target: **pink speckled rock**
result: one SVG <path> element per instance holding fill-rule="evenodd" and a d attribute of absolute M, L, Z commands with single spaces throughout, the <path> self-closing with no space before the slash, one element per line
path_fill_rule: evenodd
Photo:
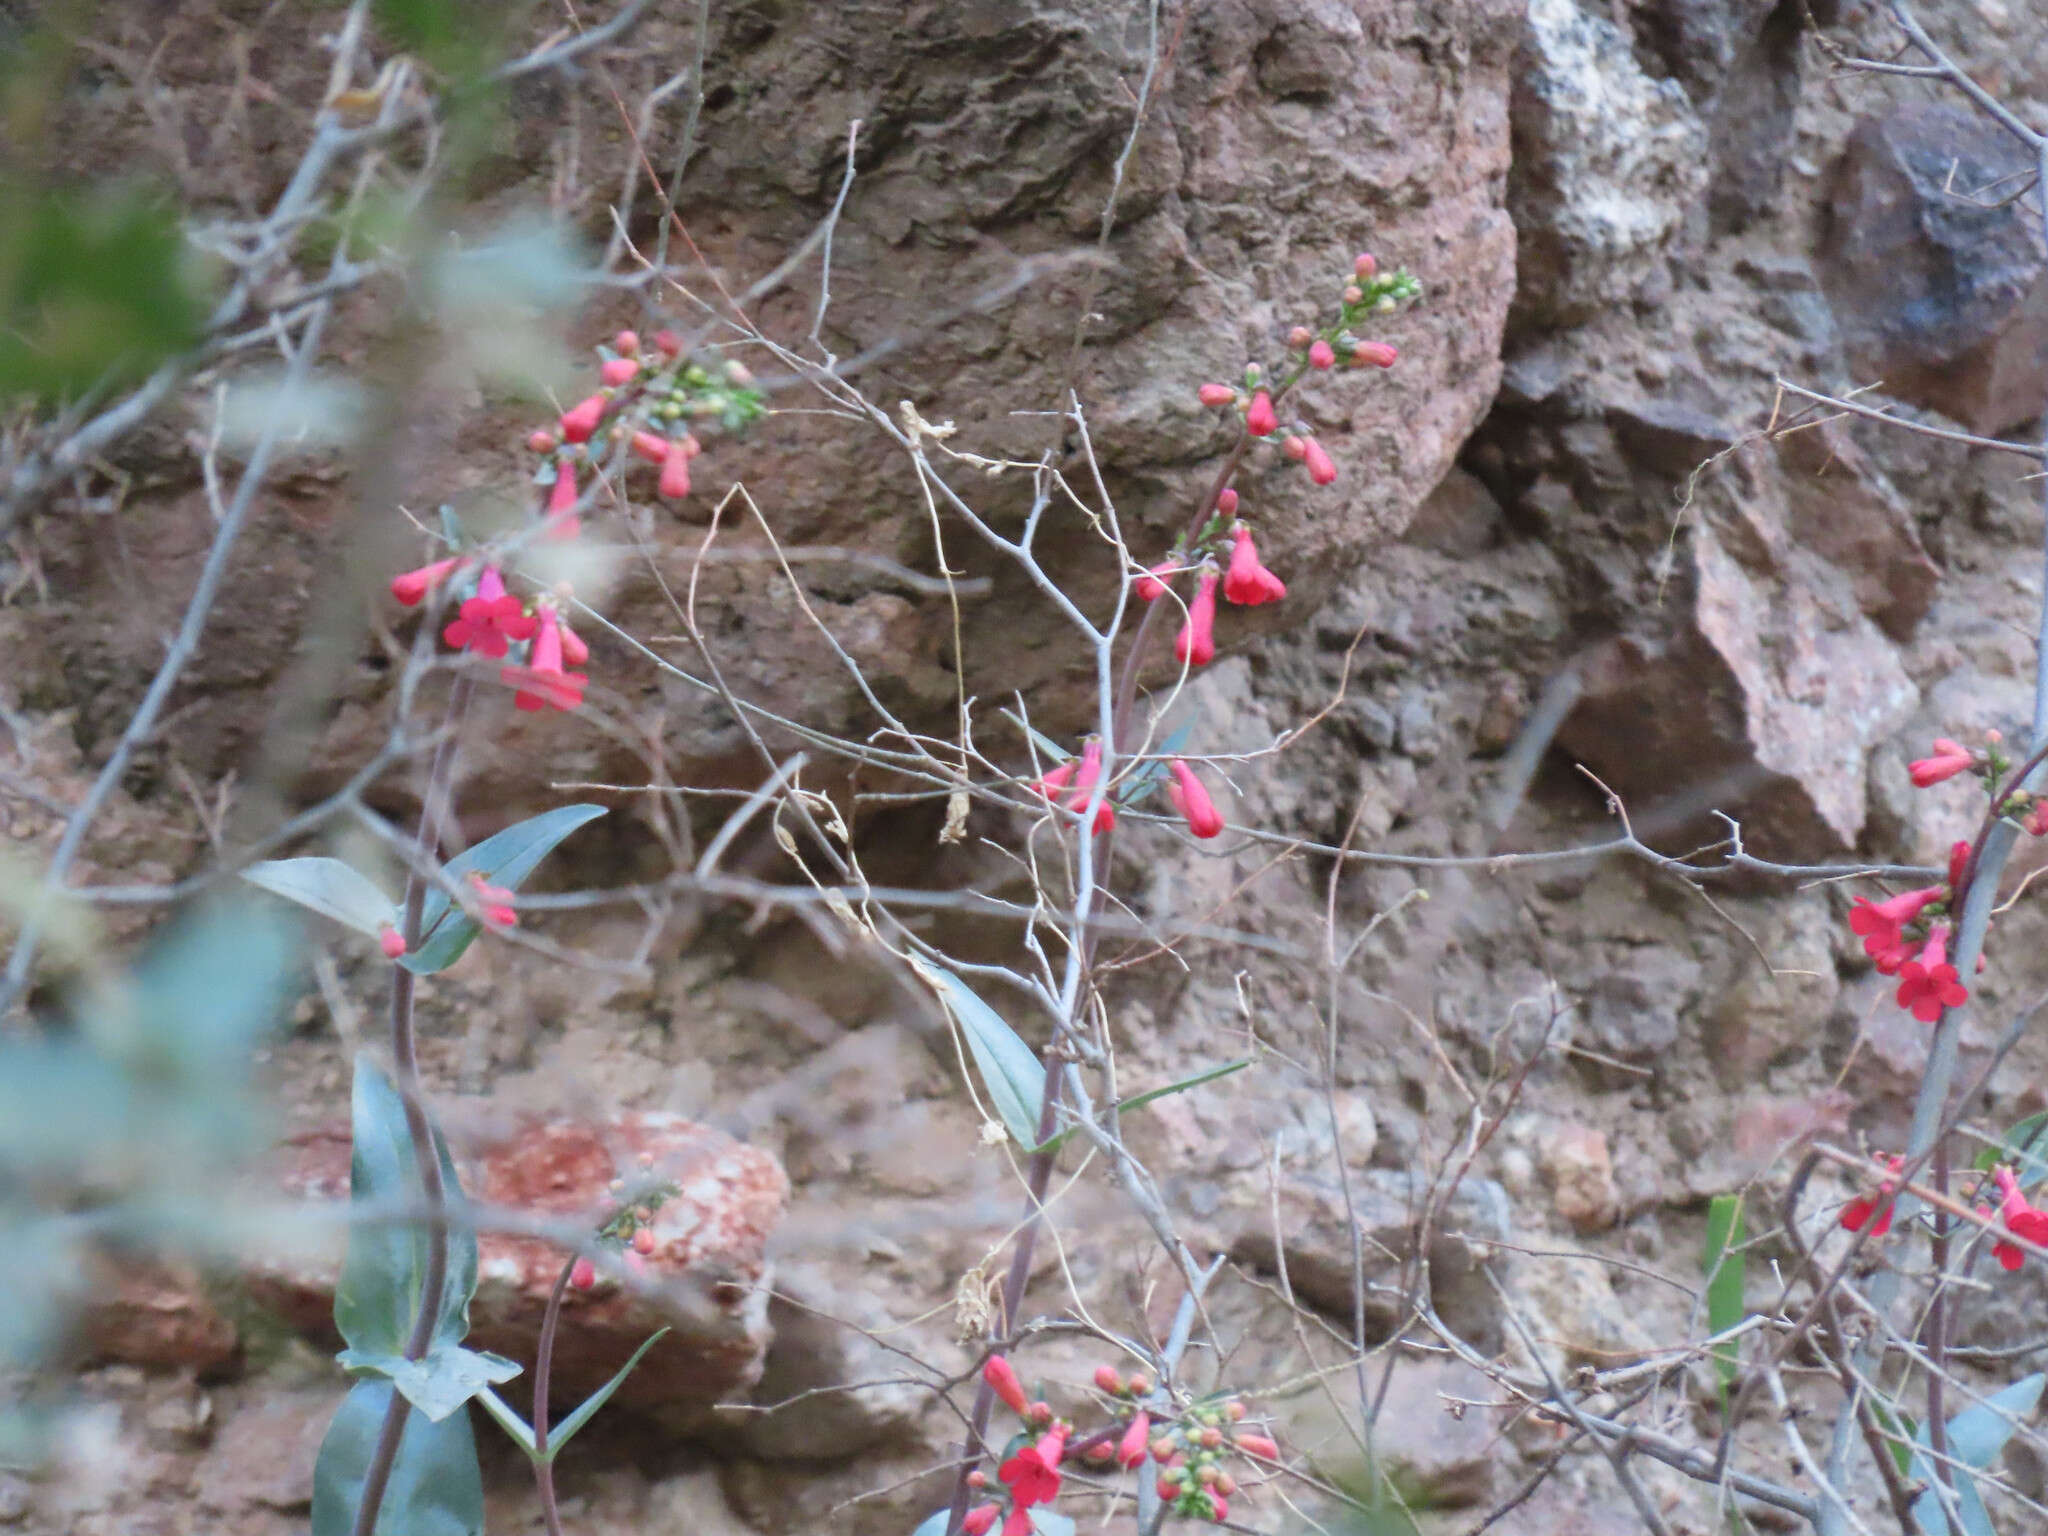
<path fill-rule="evenodd" d="M 601 1123 L 558 1121 L 530 1125 L 507 1139 L 467 1149 L 457 1161 L 465 1189 L 477 1203 L 593 1229 L 613 1212 L 620 1198 L 610 1186 L 621 1178 L 628 1192 L 661 1183 L 675 1188 L 652 1222 L 654 1248 L 603 1271 L 591 1290 L 566 1292 L 553 1369 L 557 1406 L 570 1406 L 611 1376 L 647 1336 L 665 1325 L 672 1329 L 614 1399 L 676 1425 L 692 1422 L 718 1400 L 758 1380 L 768 1344 L 765 1243 L 787 1207 L 788 1180 L 774 1156 L 675 1114 L 635 1112 Z M 543 1239 L 486 1232 L 479 1238 L 479 1275 L 469 1344 L 508 1356 L 532 1370 L 545 1302 L 564 1261 L 563 1251 Z M 248 1282 L 255 1297 L 302 1331 L 332 1334 L 331 1313 L 339 1245 L 327 1252 L 269 1255 L 255 1262 Z M 278 1149 L 279 1180 L 291 1196 L 322 1201 L 347 1199 L 349 1134 L 339 1126 L 297 1137 Z M 517 1403 L 525 1390 L 516 1382 L 509 1390 Z"/>

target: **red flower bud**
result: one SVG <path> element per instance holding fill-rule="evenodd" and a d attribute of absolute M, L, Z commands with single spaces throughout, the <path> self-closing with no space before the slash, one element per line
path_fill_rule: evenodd
<path fill-rule="evenodd" d="M 1311 366 L 1319 370 L 1327 370 L 1333 368 L 1336 360 L 1334 350 L 1327 341 L 1318 339 L 1309 349 L 1308 360 Z"/>
<path fill-rule="evenodd" d="M 1004 1355 L 992 1355 L 983 1367 L 983 1379 L 999 1399 L 1014 1412 L 1024 1416 L 1030 1406 L 1013 1367 Z"/>
<path fill-rule="evenodd" d="M 621 357 L 607 360 L 600 367 L 600 378 L 605 385 L 615 387 L 624 385 L 635 377 L 640 370 L 640 364 L 634 359 Z"/>
<path fill-rule="evenodd" d="M 636 1252 L 644 1256 L 652 1253 L 656 1245 L 655 1236 L 651 1228 L 642 1225 L 633 1233 L 632 1246 Z"/>
<path fill-rule="evenodd" d="M 1285 583 L 1261 564 L 1250 528 L 1240 524 L 1236 530 L 1229 568 L 1223 587 L 1223 595 L 1231 602 L 1242 605 L 1254 605 L 1284 599 L 1287 591 Z"/>
<path fill-rule="evenodd" d="M 1219 576 L 1213 569 L 1206 569 L 1200 577 L 1196 596 L 1190 605 L 1188 617 L 1175 641 L 1174 652 L 1176 659 L 1191 666 L 1205 665 L 1214 658 L 1215 650 L 1213 632 Z"/>
<path fill-rule="evenodd" d="M 600 392 L 587 397 L 560 417 L 559 425 L 563 438 L 570 443 L 583 443 L 591 437 L 602 419 L 609 404 L 609 398 Z"/>
<path fill-rule="evenodd" d="M 1166 787 L 1168 799 L 1185 820 L 1191 834 L 1198 839 L 1211 839 L 1224 831 L 1225 823 L 1204 786 L 1183 760 L 1176 758 L 1168 764 L 1171 778 Z"/>
<path fill-rule="evenodd" d="M 1134 587 L 1135 595 L 1143 601 L 1150 602 L 1154 601 L 1169 589 L 1165 579 L 1181 568 L 1180 561 L 1171 557 L 1149 568 L 1149 574 L 1137 578 Z"/>
<path fill-rule="evenodd" d="M 1277 429 L 1278 421 L 1269 392 L 1260 389 L 1255 394 L 1247 411 L 1245 422 L 1247 431 L 1252 435 L 1262 437 L 1268 436 Z"/>
<path fill-rule="evenodd" d="M 1067 804 L 1067 810 L 1077 813 L 1084 812 L 1094 794 L 1096 782 L 1100 775 L 1103 747 L 1099 738 L 1090 738 L 1086 744 Z M 1097 835 L 1106 832 L 1115 824 L 1115 810 L 1110 797 L 1105 793 L 1094 816 L 1093 830 Z"/>
<path fill-rule="evenodd" d="M 1352 352 L 1350 359 L 1355 367 L 1373 366 L 1383 369 L 1389 369 L 1395 365 L 1400 355 L 1398 349 L 1388 343 L 1373 341 L 1360 343 Z"/>
<path fill-rule="evenodd" d="M 631 437 L 632 450 L 648 463 L 662 464 L 669 456 L 671 445 L 667 439 L 657 434 L 645 431 L 637 431 Z"/>
<path fill-rule="evenodd" d="M 1369 253 L 1361 253 L 1354 260 L 1354 273 L 1361 280 L 1371 280 L 1377 273 L 1377 263 L 1375 257 Z"/>
<path fill-rule="evenodd" d="M 1140 1411 L 1135 1415 L 1120 1442 L 1118 1449 L 1118 1460 L 1120 1465 L 1127 1469 L 1134 1468 L 1145 1460 L 1148 1448 L 1147 1437 L 1149 1433 L 1150 1421 L 1147 1413 Z"/>
<path fill-rule="evenodd" d="M 432 563 L 424 567 L 398 575 L 391 580 L 390 587 L 394 597 L 402 604 L 409 607 L 418 605 L 428 593 L 443 582 L 463 562 L 462 557 L 456 556 Z"/>
<path fill-rule="evenodd" d="M 1331 484 L 1337 477 L 1337 469 L 1327 453 L 1314 438 L 1304 439 L 1304 461 L 1313 483 L 1320 486 Z"/>
<path fill-rule="evenodd" d="M 1288 348 L 1298 351 L 1309 347 L 1314 339 L 1314 334 L 1307 326 L 1297 325 L 1290 330 L 1287 339 Z"/>
<path fill-rule="evenodd" d="M 626 357 L 636 356 L 640 349 L 640 341 L 636 332 L 630 329 L 625 329 L 617 333 L 613 340 L 614 350 Z"/>
<path fill-rule="evenodd" d="M 1221 1523 L 1227 1518 L 1229 1506 L 1226 1499 L 1213 1492 L 1210 1494 L 1211 1518 L 1216 1522 Z"/>
<path fill-rule="evenodd" d="M 378 937 L 381 950 L 386 958 L 395 960 L 407 953 L 407 946 L 404 938 L 393 925 L 386 923 L 380 927 Z"/>
<path fill-rule="evenodd" d="M 1933 756 L 1909 763 L 1909 773 L 1914 786 L 1925 788 L 1944 781 L 1975 766 L 1975 756 L 1969 749 L 1947 738 L 1937 738 L 1933 743 Z"/>
<path fill-rule="evenodd" d="M 569 1282 L 572 1287 L 578 1290 L 588 1290 L 593 1287 L 596 1277 L 594 1266 L 591 1260 L 586 1257 L 578 1257 L 572 1265 Z"/>
<path fill-rule="evenodd" d="M 565 458 L 558 462 L 555 479 L 547 505 L 547 514 L 550 521 L 550 535 L 560 537 L 572 536 L 580 530 L 580 521 L 574 512 L 579 500 L 572 461 Z"/>
<path fill-rule="evenodd" d="M 1276 1443 L 1265 1435 L 1253 1432 L 1238 1431 L 1233 1435 L 1235 1446 L 1241 1451 L 1268 1460 L 1277 1460 L 1279 1452 Z"/>
<path fill-rule="evenodd" d="M 689 468 L 690 454 L 686 451 L 669 453 L 664 460 L 658 486 L 659 494 L 667 499 L 678 500 L 688 496 L 691 490 L 691 480 Z"/>
<path fill-rule="evenodd" d="M 1205 383 L 1198 389 L 1198 397 L 1202 405 L 1209 407 L 1216 407 L 1232 404 L 1236 397 L 1235 391 L 1228 385 L 1220 383 Z"/>
<path fill-rule="evenodd" d="M 1238 491 L 1233 487 L 1225 487 L 1218 495 L 1215 508 L 1219 514 L 1226 517 L 1235 515 L 1240 499 Z"/>
<path fill-rule="evenodd" d="M 1112 1395 L 1121 1396 L 1124 1390 L 1121 1376 L 1114 1366 L 1103 1364 L 1095 1369 L 1093 1380 L 1098 1389 Z"/>
<path fill-rule="evenodd" d="M 669 357 L 677 356 L 682 350 L 682 340 L 673 330 L 663 329 L 656 332 L 654 339 L 657 349 Z"/>
<path fill-rule="evenodd" d="M 1306 441 L 1301 437 L 1290 434 L 1283 441 L 1281 445 L 1283 453 L 1289 459 L 1298 462 L 1303 461 L 1306 455 Z"/>
<path fill-rule="evenodd" d="M 1141 1397 L 1147 1395 L 1151 1390 L 1151 1384 L 1148 1377 L 1143 1372 L 1135 1372 L 1129 1377 L 1128 1390 L 1133 1397 Z"/>
<path fill-rule="evenodd" d="M 527 445 L 530 450 L 537 453 L 548 453 L 553 451 L 557 445 L 557 439 L 545 429 L 535 429 L 527 440 Z"/>
<path fill-rule="evenodd" d="M 990 1502 L 981 1505 L 969 1511 L 962 1517 L 961 1530 L 964 1536 L 984 1536 L 994 1525 L 1001 1511 L 997 1504 Z"/>

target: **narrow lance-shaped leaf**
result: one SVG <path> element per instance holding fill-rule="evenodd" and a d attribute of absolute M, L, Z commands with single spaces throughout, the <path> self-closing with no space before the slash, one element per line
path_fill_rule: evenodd
<path fill-rule="evenodd" d="M 663 1327 L 643 1342 L 620 1370 L 566 1417 L 550 1435 L 545 1458 L 551 1462 L 621 1386 L 653 1346 L 671 1330 Z"/>
<path fill-rule="evenodd" d="M 1706 1301 L 1708 1327 L 1711 1334 L 1720 1334 L 1738 1325 L 1745 1315 L 1744 1299 L 1746 1272 L 1741 1196 L 1714 1196 L 1709 1205 L 1703 1266 L 1707 1278 Z M 1714 1347 L 1717 1370 L 1724 1390 L 1737 1374 L 1740 1346 L 1732 1341 Z"/>
<path fill-rule="evenodd" d="M 488 884 L 516 891 L 541 860 L 574 830 L 605 814 L 604 806 L 577 804 L 556 808 L 512 826 L 480 842 L 448 862 L 443 871 L 449 882 L 460 887 L 472 873 L 481 875 Z M 438 884 L 428 891 L 422 913 L 421 941 L 399 962 L 419 974 L 432 974 L 445 969 L 461 957 L 479 932 L 478 923 L 453 903 L 447 891 Z"/>
<path fill-rule="evenodd" d="M 1036 1145 L 1045 1083 L 1044 1069 L 1035 1054 L 998 1014 L 950 970 L 923 960 L 913 960 L 913 965 L 930 982 L 959 1027 L 998 1115 L 1017 1142 L 1028 1149 Z"/>
<path fill-rule="evenodd" d="M 1999 1456 L 2019 1425 L 2032 1414 L 2048 1381 L 2048 1375 L 2034 1372 L 1956 1414 L 1947 1424 L 1948 1453 L 1954 1460 L 1974 1469 L 1985 1469 Z M 1949 1467 L 1948 1474 L 1957 1514 L 1967 1536 L 1997 1536 L 1974 1480 L 1962 1467 Z M 1912 1504 L 1914 1520 L 1928 1536 L 1948 1536 L 1948 1520 L 1938 1493 L 1931 1487 Z M 1931 1458 L 1929 1426 L 1923 1424 L 1916 1435 L 1910 1476 L 1932 1484 L 1936 1470 Z"/>
<path fill-rule="evenodd" d="M 395 905 L 375 883 L 341 859 L 319 856 L 259 862 L 242 871 L 241 879 L 373 937 L 387 924 L 396 926 L 400 915 Z"/>

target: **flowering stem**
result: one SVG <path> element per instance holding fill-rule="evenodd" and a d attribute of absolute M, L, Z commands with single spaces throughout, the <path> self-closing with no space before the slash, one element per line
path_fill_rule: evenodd
<path fill-rule="evenodd" d="M 562 1536 L 553 1477 L 553 1458 L 547 1454 L 547 1443 L 550 1379 L 556 1332 L 563 1300 L 577 1261 L 573 1255 L 562 1268 L 548 1298 L 538 1344 L 533 1387 L 532 1429 L 534 1446 L 533 1461 L 537 1490 L 549 1536 Z"/>
<path fill-rule="evenodd" d="M 409 1361 L 423 1358 L 431 1344 L 446 1282 L 449 1231 L 442 1212 L 445 1196 L 438 1153 L 420 1095 L 414 1024 L 415 976 L 406 966 L 394 964 L 390 1003 L 391 1048 L 427 1219 L 429 1241 L 419 1311 L 404 1353 Z M 458 677 L 451 689 L 445 727 L 429 771 L 416 834 L 416 867 L 408 878 L 402 932 L 409 953 L 418 948 L 427 884 L 417 867 L 432 861 L 441 841 L 441 824 L 459 729 L 474 687 L 469 677 Z M 411 1406 L 403 1394 L 394 1389 L 370 1460 L 351 1536 L 372 1536 Z"/>

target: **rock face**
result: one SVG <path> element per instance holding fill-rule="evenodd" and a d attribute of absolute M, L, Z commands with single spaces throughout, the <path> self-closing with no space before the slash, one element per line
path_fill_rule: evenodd
<path fill-rule="evenodd" d="M 1883 393 L 1940 411 L 1980 433 L 1997 434 L 2041 415 L 2048 392 L 2048 271 L 2038 217 L 2009 190 L 2030 167 L 2021 148 L 2002 129 L 1966 106 L 1919 100 L 1859 123 L 1833 176 L 1820 266 L 1854 366 L 1882 383 Z"/>
<path fill-rule="evenodd" d="M 766 1245 L 787 1204 L 788 1183 L 774 1157 L 716 1131 L 669 1114 L 630 1113 L 605 1124 L 545 1123 L 457 1161 L 466 1192 L 480 1204 L 595 1226 L 620 1200 L 611 1183 L 623 1179 L 627 1191 L 660 1183 L 675 1187 L 652 1223 L 657 1244 L 644 1258 L 628 1257 L 625 1276 L 602 1274 L 593 1289 L 566 1293 L 559 1331 L 554 1375 L 563 1404 L 571 1406 L 610 1377 L 653 1330 L 671 1327 L 615 1399 L 672 1423 L 691 1423 L 729 1392 L 748 1387 L 760 1376 L 767 1353 Z M 497 1351 L 531 1368 L 546 1300 L 564 1261 L 559 1248 L 538 1239 L 484 1232 L 479 1238 L 478 1288 L 471 1309 L 471 1347 Z M 320 1336 L 330 1333 L 336 1255 L 324 1260 L 281 1260 L 259 1265 L 248 1278 L 254 1298 L 297 1327 Z M 349 1132 L 341 1128 L 295 1138 L 280 1160 L 285 1193 L 310 1200 L 346 1199 L 349 1180 Z"/>

